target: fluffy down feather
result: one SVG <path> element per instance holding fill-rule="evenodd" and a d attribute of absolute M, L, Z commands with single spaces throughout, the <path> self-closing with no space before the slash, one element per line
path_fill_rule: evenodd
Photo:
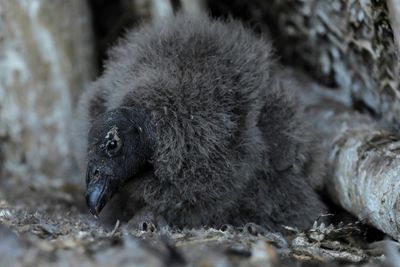
<path fill-rule="evenodd" d="M 88 148 L 87 162 L 114 162 L 126 175 L 114 175 L 113 179 L 122 180 L 115 191 L 130 195 L 125 201 L 125 207 L 145 207 L 164 217 L 169 224 L 178 227 L 193 227 L 202 225 L 219 226 L 226 224 L 238 225 L 253 222 L 278 231 L 283 224 L 306 228 L 324 211 L 325 207 L 307 181 L 313 176 L 321 174 L 320 169 L 311 165 L 315 163 L 311 133 L 297 109 L 291 88 L 283 88 L 277 78 L 280 71 L 271 55 L 271 46 L 267 40 L 257 37 L 236 21 L 214 21 L 205 16 L 194 18 L 179 15 L 172 18 L 130 31 L 110 52 L 104 73 L 81 98 L 80 105 L 82 131 Z M 139 137 L 130 137 L 127 133 L 124 139 L 137 138 L 140 142 L 151 134 L 151 154 L 137 153 L 133 150 L 123 150 L 123 160 L 115 163 L 116 159 L 94 148 L 118 115 L 109 115 L 120 108 L 131 110 L 132 124 L 138 124 L 134 117 L 139 117 L 143 127 L 150 128 Z M 135 158 L 144 157 L 139 163 L 131 164 L 131 153 Z"/>

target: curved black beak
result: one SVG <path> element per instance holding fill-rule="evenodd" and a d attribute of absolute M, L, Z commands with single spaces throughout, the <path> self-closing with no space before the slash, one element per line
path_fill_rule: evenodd
<path fill-rule="evenodd" d="M 86 194 L 86 200 L 88 208 L 92 215 L 93 215 L 97 218 L 99 214 L 104 207 L 108 200 L 105 197 L 106 183 L 105 179 L 100 179 L 100 181 L 98 182 L 91 182 L 88 186 Z"/>
<path fill-rule="evenodd" d="M 86 199 L 87 205 L 91 214 L 97 218 L 99 214 L 107 203 L 111 198 L 114 192 L 110 185 L 110 181 L 109 176 L 102 174 L 98 168 L 94 168 L 89 164 L 87 174 L 87 182 Z"/>

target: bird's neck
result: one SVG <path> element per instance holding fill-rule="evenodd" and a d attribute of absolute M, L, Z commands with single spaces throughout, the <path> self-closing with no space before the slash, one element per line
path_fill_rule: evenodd
<path fill-rule="evenodd" d="M 129 111 L 130 119 L 133 123 L 140 126 L 141 136 L 143 137 L 144 147 L 144 153 L 146 154 L 146 158 L 150 160 L 152 157 L 157 146 L 157 131 L 155 123 L 152 121 L 150 113 L 146 108 L 142 107 L 135 106 L 126 107 Z"/>

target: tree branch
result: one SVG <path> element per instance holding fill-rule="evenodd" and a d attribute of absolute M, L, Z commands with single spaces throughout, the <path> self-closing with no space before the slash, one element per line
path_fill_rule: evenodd
<path fill-rule="evenodd" d="M 324 184 L 332 199 L 345 209 L 360 219 L 365 219 L 370 223 L 387 234 L 398 240 L 400 239 L 400 199 L 399 195 L 400 189 L 400 138 L 388 131 L 382 130 L 382 126 L 370 116 L 353 111 L 345 97 L 339 97 L 337 92 L 335 97 L 328 91 L 333 91 L 301 78 L 299 89 L 302 90 L 300 100 L 311 125 L 316 128 L 321 137 L 321 145 L 328 167 L 328 177 Z"/>

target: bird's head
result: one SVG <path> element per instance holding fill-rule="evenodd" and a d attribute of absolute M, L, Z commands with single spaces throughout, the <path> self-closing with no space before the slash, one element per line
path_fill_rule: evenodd
<path fill-rule="evenodd" d="M 144 109 L 128 108 L 120 108 L 103 113 L 92 122 L 89 132 L 88 138 L 86 183 L 87 187 L 86 196 L 86 201 L 91 213 L 97 217 L 106 204 L 125 182 L 134 177 L 148 163 L 152 156 L 154 150 L 155 140 L 155 133 L 148 115 Z"/>

